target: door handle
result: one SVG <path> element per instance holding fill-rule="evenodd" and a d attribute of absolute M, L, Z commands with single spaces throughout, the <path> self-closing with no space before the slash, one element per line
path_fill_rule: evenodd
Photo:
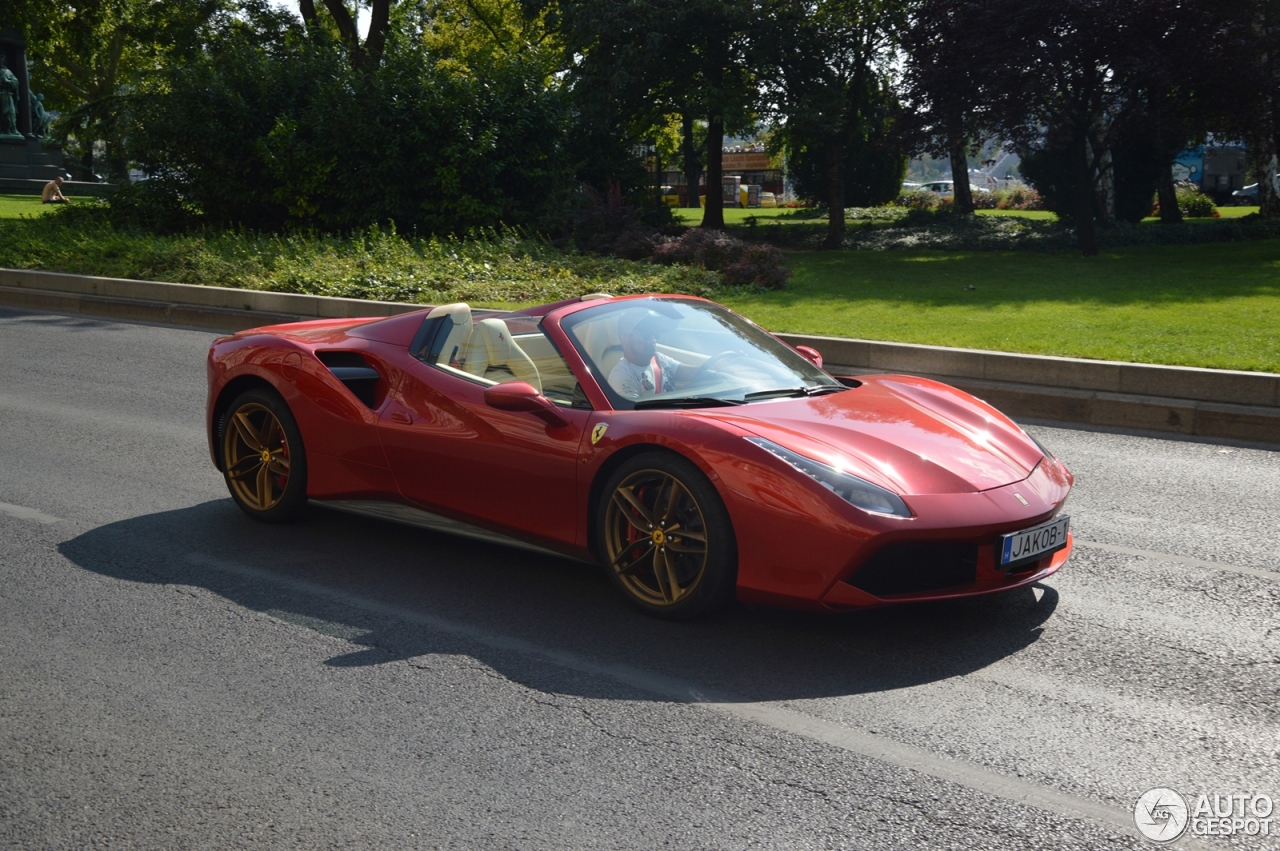
<path fill-rule="evenodd" d="M 391 422 L 404 425 L 410 425 L 413 421 L 411 415 L 406 412 L 398 410 L 392 412 L 390 416 Z"/>

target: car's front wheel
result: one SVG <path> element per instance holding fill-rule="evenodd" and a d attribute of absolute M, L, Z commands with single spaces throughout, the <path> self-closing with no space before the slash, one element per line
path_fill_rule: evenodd
<path fill-rule="evenodd" d="M 652 615 L 672 619 L 689 618 L 732 600 L 736 581 L 737 553 L 732 526 L 727 512 L 713 485 L 693 463 L 669 453 L 652 451 L 627 460 L 608 478 L 596 514 L 598 552 L 609 576 L 635 605 Z"/>
<path fill-rule="evenodd" d="M 257 388 L 243 393 L 233 401 L 219 421 L 219 437 L 225 479 L 232 498 L 249 517 L 264 522 L 284 522 L 296 518 L 305 507 L 307 468 L 300 432 L 288 406 L 278 394 L 266 388 Z"/>

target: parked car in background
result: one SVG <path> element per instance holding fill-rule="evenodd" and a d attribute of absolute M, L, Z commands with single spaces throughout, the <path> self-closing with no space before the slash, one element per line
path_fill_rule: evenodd
<path fill-rule="evenodd" d="M 951 197 L 954 193 L 954 185 L 952 180 L 940 180 L 922 184 L 919 188 L 925 191 L 929 191 L 947 197 Z M 982 193 L 990 193 L 989 189 L 972 184 L 970 184 L 970 188 L 971 192 Z"/>
<path fill-rule="evenodd" d="M 762 191 L 760 195 L 760 208 L 777 208 L 778 204 L 776 196 L 774 193 Z"/>
<path fill-rule="evenodd" d="M 1259 204 L 1258 195 L 1258 183 L 1255 182 L 1231 193 L 1233 203 L 1238 206 L 1255 206 Z M 1280 175 L 1277 175 L 1277 179 L 1280 179 Z"/>
<path fill-rule="evenodd" d="M 1258 205 L 1258 184 L 1254 183 L 1232 192 L 1232 198 L 1234 203 L 1239 206 Z"/>

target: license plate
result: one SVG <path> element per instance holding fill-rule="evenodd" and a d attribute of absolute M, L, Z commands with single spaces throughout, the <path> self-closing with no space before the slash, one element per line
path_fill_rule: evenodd
<path fill-rule="evenodd" d="M 1069 516 L 1063 515 L 1047 523 L 1028 529 L 1001 536 L 1000 565 L 1007 566 L 1032 560 L 1066 547 Z"/>

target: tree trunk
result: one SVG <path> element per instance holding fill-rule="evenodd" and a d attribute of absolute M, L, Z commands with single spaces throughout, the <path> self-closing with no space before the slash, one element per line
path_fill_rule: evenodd
<path fill-rule="evenodd" d="M 1160 219 L 1163 224 L 1176 224 L 1184 221 L 1177 203 L 1176 192 L 1172 174 L 1173 161 L 1171 160 L 1164 164 L 1158 184 L 1158 201 L 1160 208 Z"/>
<path fill-rule="evenodd" d="M 81 141 L 84 146 L 84 152 L 81 158 L 81 164 L 86 173 L 85 180 L 94 181 L 94 156 L 93 151 L 95 142 L 92 138 Z"/>
<path fill-rule="evenodd" d="M 1084 256 L 1095 256 L 1099 253 L 1097 231 L 1094 213 L 1094 185 L 1093 172 L 1094 166 L 1090 153 L 1090 143 L 1087 132 L 1081 132 L 1077 141 L 1075 196 L 1077 239 L 1078 248 Z"/>
<path fill-rule="evenodd" d="M 685 204 L 686 208 L 696 208 L 700 207 L 699 196 L 699 188 L 702 170 L 699 152 L 694 140 L 694 118 L 692 114 L 686 112 L 682 117 L 682 142 L 681 149 L 683 160 L 683 171 L 687 188 Z"/>
<path fill-rule="evenodd" d="M 123 144 L 117 139 L 110 139 L 106 140 L 106 158 L 108 169 L 108 179 L 118 183 L 128 183 L 128 161 Z"/>
<path fill-rule="evenodd" d="M 1277 170 L 1277 154 L 1273 134 L 1269 132 L 1271 123 L 1268 116 L 1258 122 L 1263 125 L 1253 138 L 1248 140 L 1248 152 L 1258 186 L 1259 215 L 1265 218 L 1280 217 L 1280 198 L 1277 194 L 1275 177 Z"/>
<path fill-rule="evenodd" d="M 725 226 L 723 207 L 722 173 L 724 125 L 724 120 L 722 116 L 710 118 L 707 137 L 706 204 L 701 228 L 723 230 Z"/>
<path fill-rule="evenodd" d="M 828 135 L 826 147 L 826 164 L 827 168 L 829 221 L 827 234 L 823 247 L 827 249 L 838 249 L 842 247 L 846 229 L 845 220 L 845 180 L 844 157 L 845 149 L 843 136 L 837 132 Z"/>
<path fill-rule="evenodd" d="M 316 7 L 313 0 L 299 0 L 298 6 L 300 14 L 307 28 L 308 32 L 311 32 L 315 24 L 317 17 Z"/>
<path fill-rule="evenodd" d="M 1094 160 L 1097 164 L 1097 203 L 1096 208 L 1099 221 L 1108 225 L 1113 224 L 1116 218 L 1115 209 L 1115 187 L 1111 153 L 1110 149 L 1104 147 L 1099 154 L 1095 155 Z"/>
<path fill-rule="evenodd" d="M 955 212 L 963 214 L 972 214 L 975 210 L 968 174 L 968 166 L 966 146 L 964 140 L 951 143 L 950 150 L 950 156 L 953 186 L 953 208 Z"/>
<path fill-rule="evenodd" d="M 1254 39 L 1262 48 L 1256 62 L 1262 78 L 1258 90 L 1260 95 L 1253 109 L 1253 137 L 1246 140 L 1246 150 L 1251 162 L 1258 185 L 1259 215 L 1264 218 L 1280 217 L 1280 198 L 1277 194 L 1276 180 L 1277 162 L 1275 102 L 1271 87 L 1274 83 L 1274 72 L 1268 44 L 1270 4 L 1258 3 L 1255 8 L 1252 26 Z"/>

